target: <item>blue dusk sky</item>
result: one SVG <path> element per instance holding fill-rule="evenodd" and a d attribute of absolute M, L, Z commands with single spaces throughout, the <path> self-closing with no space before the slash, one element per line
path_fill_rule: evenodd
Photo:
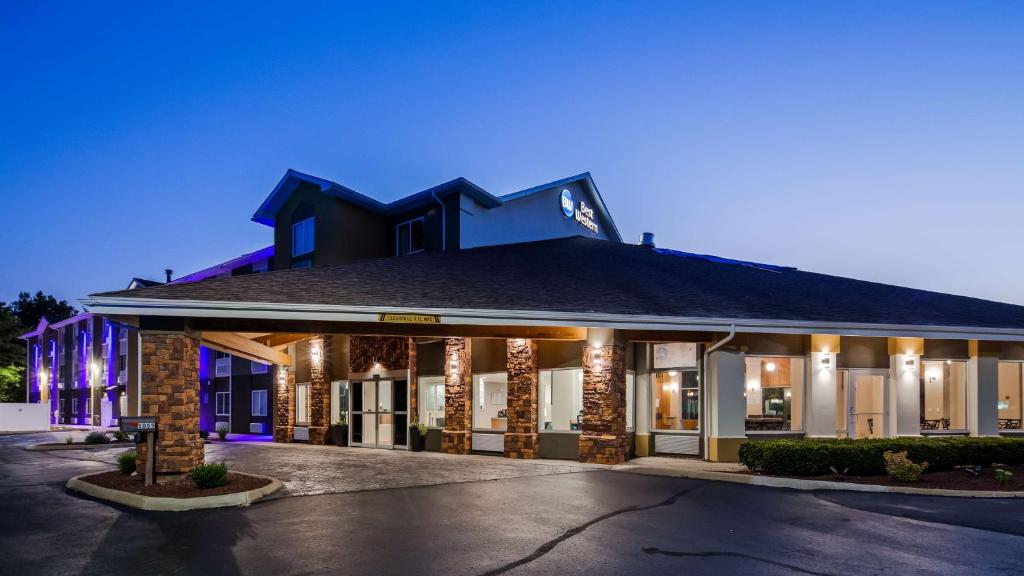
<path fill-rule="evenodd" d="M 70 299 L 126 286 L 132 276 L 160 279 L 165 266 L 184 274 L 272 243 L 271 230 L 249 218 L 288 168 L 310 172 L 387 202 L 461 175 L 498 195 L 590 170 L 626 240 L 652 230 L 660 246 L 786 265 L 813 271 L 1024 304 L 1024 2 L 712 2 L 308 3 L 294 0 L 278 3 L 7 2 L 0 9 L 0 199 L 0 245 L 6 261 L 0 280 L 0 301 L 37 289 Z"/>

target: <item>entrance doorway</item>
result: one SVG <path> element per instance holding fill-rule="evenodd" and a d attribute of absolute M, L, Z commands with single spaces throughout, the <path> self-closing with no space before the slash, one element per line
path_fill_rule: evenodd
<path fill-rule="evenodd" d="M 848 412 L 847 423 L 847 433 L 850 438 L 880 438 L 886 436 L 885 429 L 885 395 L 888 379 L 888 372 L 876 370 L 849 370 L 844 380 L 849 383 L 847 399 Z"/>
<path fill-rule="evenodd" d="M 365 447 L 390 448 L 407 445 L 408 408 L 407 387 L 407 380 L 376 379 L 351 382 L 350 399 L 351 405 L 350 432 L 352 445 Z"/>

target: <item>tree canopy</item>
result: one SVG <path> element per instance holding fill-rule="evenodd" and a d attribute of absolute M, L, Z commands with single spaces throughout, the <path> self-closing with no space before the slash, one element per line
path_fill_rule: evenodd
<path fill-rule="evenodd" d="M 19 293 L 18 299 L 8 304 L 0 301 L 0 401 L 24 401 L 24 374 L 26 358 L 25 343 L 19 339 L 19 336 L 36 328 L 40 320 L 44 317 L 51 323 L 66 319 L 77 314 L 77 310 L 65 300 L 59 300 L 38 290 L 34 295 L 24 292 Z"/>

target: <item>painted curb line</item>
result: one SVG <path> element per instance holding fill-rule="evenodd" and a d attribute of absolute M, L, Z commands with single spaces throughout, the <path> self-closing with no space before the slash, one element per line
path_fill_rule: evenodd
<path fill-rule="evenodd" d="M 76 476 L 67 481 L 66 489 L 77 491 L 101 500 L 108 501 L 143 510 L 176 512 L 190 510 L 234 506 L 247 506 L 263 497 L 284 487 L 281 481 L 271 477 L 251 473 L 233 472 L 232 473 L 271 480 L 270 484 L 253 490 L 231 494 L 189 498 L 150 497 L 102 487 L 87 482 L 82 479 L 95 475 L 95 473 Z"/>
<path fill-rule="evenodd" d="M 49 451 L 72 450 L 84 450 L 110 448 L 123 448 L 134 447 L 136 443 L 129 441 L 113 442 L 103 444 L 88 444 L 76 443 L 70 444 L 62 443 L 45 443 L 26 446 L 22 449 L 29 451 Z"/>
<path fill-rule="evenodd" d="M 641 466 L 631 466 L 627 464 L 614 467 L 614 471 L 627 472 L 650 475 L 709 480 L 808 491 L 824 490 L 919 495 L 950 497 L 991 498 L 1024 498 L 1024 491 L 977 491 L 921 488 L 867 484 L 754 475 L 750 474 L 707 471 L 686 471 L 670 468 L 661 468 Z"/>

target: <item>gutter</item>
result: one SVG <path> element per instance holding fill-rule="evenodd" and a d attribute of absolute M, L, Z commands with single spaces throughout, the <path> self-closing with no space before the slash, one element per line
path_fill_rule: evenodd
<path fill-rule="evenodd" d="M 704 351 L 702 369 L 702 383 L 704 390 L 702 408 L 704 411 L 703 450 L 704 458 L 707 459 L 710 444 L 711 420 L 712 412 L 710 408 L 710 402 L 708 368 L 709 357 L 711 353 L 733 340 L 736 334 L 736 327 L 733 323 L 729 328 L 729 334 L 724 338 L 714 343 Z"/>
<path fill-rule="evenodd" d="M 446 230 L 447 232 L 446 223 L 446 208 L 444 204 L 437 195 L 436 190 L 431 190 L 431 196 L 438 204 L 441 208 L 442 226 L 442 252 L 446 252 Z"/>

